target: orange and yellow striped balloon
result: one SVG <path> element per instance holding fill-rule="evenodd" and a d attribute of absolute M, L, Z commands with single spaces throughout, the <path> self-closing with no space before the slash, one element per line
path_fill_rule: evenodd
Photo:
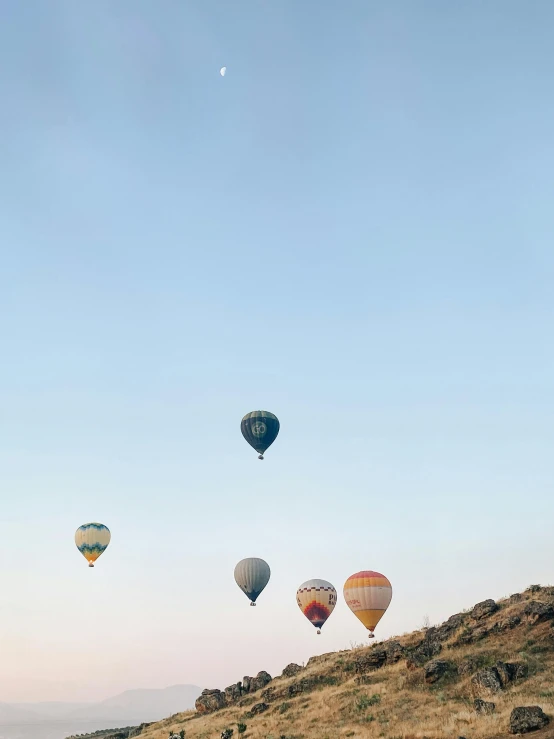
<path fill-rule="evenodd" d="M 372 633 L 386 611 L 392 599 L 392 586 L 388 579 L 380 573 L 373 571 L 361 571 L 350 576 L 344 584 L 343 593 L 348 606 L 354 614 L 370 632 L 369 637 L 371 638 L 375 635 Z"/>

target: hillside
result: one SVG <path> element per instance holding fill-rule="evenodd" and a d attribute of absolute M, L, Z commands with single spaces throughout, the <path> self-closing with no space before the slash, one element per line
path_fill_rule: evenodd
<path fill-rule="evenodd" d="M 186 730 L 186 739 L 218 739 L 225 728 L 234 729 L 233 739 L 242 736 L 254 739 L 334 739 L 338 737 L 403 739 L 457 737 L 472 739 L 509 736 L 511 714 L 515 707 L 538 706 L 548 717 L 543 717 L 537 708 L 539 726 L 554 715 L 554 587 L 531 586 L 525 592 L 497 601 L 485 601 L 462 613 L 450 617 L 444 624 L 363 647 L 314 657 L 304 667 L 289 665 L 281 676 L 273 679 L 261 672 L 257 678 L 248 678 L 224 691 L 204 691 L 196 702 L 197 710 L 179 714 L 144 728 L 140 739 L 166 739 L 171 731 Z M 537 739 L 554 739 L 554 720 L 533 734 Z M 240 721 L 247 726 L 245 733 L 239 734 L 237 725 Z"/>

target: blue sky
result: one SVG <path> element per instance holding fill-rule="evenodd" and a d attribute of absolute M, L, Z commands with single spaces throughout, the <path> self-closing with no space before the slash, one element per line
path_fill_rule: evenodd
<path fill-rule="evenodd" d="M 552 582 L 554 353 L 553 342 L 554 118 L 551 2 L 424 2 L 259 2 L 101 0 L 92 4 L 55 0 L 26 4 L 6 1 L 0 32 L 0 340 L 0 486 L 4 501 L 1 525 L 0 700 L 100 699 L 120 690 L 187 682 L 218 688 L 263 668 L 276 674 L 288 663 L 365 640 L 365 630 L 342 601 L 342 583 L 359 569 L 377 569 L 392 580 L 394 599 L 376 634 L 385 637 L 418 628 L 426 615 L 435 623 L 485 597 L 500 597 L 532 584 Z M 313 576 L 330 580 L 339 592 L 339 603 L 319 638 L 295 604 L 296 587 Z M 262 464 L 239 433 L 241 416 L 260 407 L 278 414 L 282 431 Z M 234 564 L 244 556 L 262 556 L 272 566 L 272 579 L 253 610 L 233 581 Z M 77 526 L 93 519 L 110 526 L 113 541 L 94 570 L 88 570 L 72 539 Z"/>

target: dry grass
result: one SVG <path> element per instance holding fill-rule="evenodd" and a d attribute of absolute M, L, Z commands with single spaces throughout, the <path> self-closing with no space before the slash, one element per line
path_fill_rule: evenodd
<path fill-rule="evenodd" d="M 322 685 L 294 697 L 274 700 L 267 711 L 253 718 L 244 717 L 250 706 L 232 707 L 204 716 L 192 711 L 177 715 L 150 726 L 140 739 L 166 739 L 171 731 L 186 730 L 186 739 L 218 739 L 226 727 L 234 729 L 233 739 L 238 737 L 237 722 L 248 724 L 244 739 L 333 739 L 345 736 L 354 739 L 438 739 L 463 736 L 473 739 L 485 739 L 506 734 L 512 709 L 521 705 L 539 705 L 548 714 L 554 717 L 554 630 L 549 622 L 533 626 L 523 622 L 512 630 L 488 636 L 475 644 L 454 647 L 457 634 L 444 644 L 439 657 L 458 665 L 469 657 L 483 666 L 493 665 L 497 660 L 526 662 L 530 675 L 490 698 L 496 705 L 496 711 L 490 716 L 477 715 L 473 708 L 471 673 L 461 676 L 455 670 L 433 686 L 425 683 L 422 669 L 408 670 L 405 660 L 367 673 L 361 685 L 352 667 L 353 659 L 372 650 L 369 646 L 327 655 L 311 664 L 293 679 L 276 678 L 271 684 L 279 693 L 289 685 L 309 676 L 321 676 Z M 502 610 L 485 620 L 489 627 L 510 615 L 521 614 L 524 606 L 531 599 L 554 603 L 554 591 L 545 589 L 533 593 L 526 591 L 520 603 L 499 602 Z M 425 630 L 394 639 L 405 647 L 414 646 L 422 640 Z M 536 733 L 536 737 L 554 737 L 554 729 Z M 262 702 L 260 692 L 249 696 L 252 703 Z"/>

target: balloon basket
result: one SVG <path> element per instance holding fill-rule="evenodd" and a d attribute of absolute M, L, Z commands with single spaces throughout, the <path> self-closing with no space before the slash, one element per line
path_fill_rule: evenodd
<path fill-rule="evenodd" d="M 251 607 L 255 607 L 256 605 L 256 603 L 255 602 L 251 602 L 250 605 Z"/>
<path fill-rule="evenodd" d="M 262 454 L 261 453 L 258 457 L 259 460 L 263 460 L 264 458 Z"/>
<path fill-rule="evenodd" d="M 318 628 L 316 633 L 319 635 L 321 634 L 321 630 L 319 629 Z"/>
<path fill-rule="evenodd" d="M 90 567 L 94 567 L 94 563 L 92 562 L 90 562 L 88 566 Z"/>

